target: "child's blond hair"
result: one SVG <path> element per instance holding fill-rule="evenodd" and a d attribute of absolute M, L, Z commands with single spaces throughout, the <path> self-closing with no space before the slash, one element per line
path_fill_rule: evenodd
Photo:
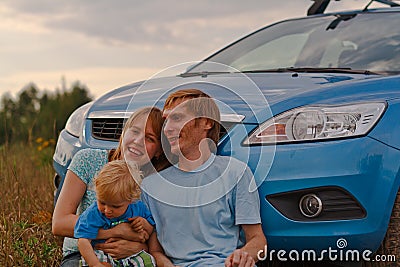
<path fill-rule="evenodd" d="M 100 171 L 95 179 L 95 183 L 97 198 L 106 201 L 120 200 L 132 202 L 134 200 L 140 198 L 140 188 L 139 184 L 141 180 L 141 173 L 137 166 L 133 164 L 128 164 L 123 160 L 115 160 L 106 164 Z"/>

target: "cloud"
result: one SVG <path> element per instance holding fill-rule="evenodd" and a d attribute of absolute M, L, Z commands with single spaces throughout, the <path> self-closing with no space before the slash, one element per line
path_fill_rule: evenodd
<path fill-rule="evenodd" d="M 110 45 L 120 46 L 139 45 L 155 48 L 170 45 L 181 47 L 190 45 L 197 47 L 203 44 L 198 40 L 208 40 L 211 36 L 211 41 L 217 36 L 223 36 L 228 35 L 229 40 L 233 38 L 234 34 L 242 35 L 249 32 L 255 28 L 285 18 L 305 15 L 308 8 L 313 2 L 309 0 L 291 1 L 269 0 L 253 0 L 248 2 L 228 0 L 183 1 L 179 0 L 145 1 L 123 0 L 116 1 L 106 0 L 87 1 L 75 0 L 64 1 L 42 0 L 31 1 L 23 0 L 7 0 L 1 4 L 22 18 L 30 18 L 38 28 L 65 32 L 68 39 L 68 33 L 80 34 L 85 36 Z M 354 0 L 340 1 L 340 4 L 344 6 L 354 5 Z M 335 1 L 331 4 L 335 7 Z"/>
<path fill-rule="evenodd" d="M 0 57 L 5 64 L 0 64 L 0 93 L 7 91 L 15 92 L 31 81 L 37 83 L 39 87 L 46 73 L 50 82 L 43 82 L 44 87 L 53 88 L 64 74 L 69 79 L 79 79 L 88 85 L 91 90 L 101 90 L 97 84 L 107 84 L 106 79 L 113 82 L 108 84 L 109 89 L 126 81 L 135 81 L 134 77 L 127 79 L 120 75 L 129 71 L 158 70 L 183 62 L 203 59 L 233 41 L 265 25 L 287 18 L 304 16 L 312 1 L 308 0 L 285 1 L 277 0 L 253 0 L 249 1 L 233 0 L 205 0 L 201 1 L 159 0 L 142 1 L 134 0 L 98 0 L 92 1 L 70 0 L 59 1 L 49 0 L 2 0 L 0 4 Z M 363 8 L 369 0 L 347 0 L 338 2 L 334 1 L 330 4 L 331 10 Z M 100 69 L 108 69 L 112 76 L 104 74 Z M 74 75 L 66 74 L 74 69 Z M 101 82 L 95 82 L 96 77 Z"/>
<path fill-rule="evenodd" d="M 64 1 L 39 0 L 35 1 L 17 0 L 9 0 L 2 3 L 10 10 L 12 10 L 17 14 L 37 18 L 42 27 L 52 30 L 58 30 L 79 33 L 89 37 L 114 44 L 138 44 L 142 45 L 172 43 L 176 45 L 193 45 L 197 43 L 191 34 L 198 33 L 201 37 L 210 33 L 210 28 L 218 35 L 227 31 L 234 29 L 233 25 L 239 26 L 244 32 L 248 32 L 253 23 L 247 23 L 258 19 L 261 23 L 271 21 L 265 16 L 273 10 L 288 10 L 288 6 L 294 9 L 301 8 L 302 3 L 288 4 L 277 1 L 253 0 L 244 5 L 242 1 L 223 0 L 183 1 L 178 0 L 158 1 L 137 1 L 127 0 L 113 1 L 107 0 L 85 1 L 76 0 Z M 243 18 L 242 24 L 237 22 L 239 18 Z M 184 29 L 188 36 L 176 33 L 182 33 Z M 220 23 L 222 21 L 231 23 Z"/>
<path fill-rule="evenodd" d="M 201 38 L 212 32 L 213 36 L 221 36 L 228 32 L 248 32 L 256 26 L 265 25 L 283 18 L 305 15 L 308 8 L 313 2 L 309 0 L 286 1 L 276 0 L 253 0 L 245 2 L 236 0 L 214 0 L 192 1 L 171 0 L 155 1 L 121 0 L 117 1 L 105 0 L 88 1 L 74 0 L 64 1 L 42 0 L 31 1 L 25 0 L 4 0 L 1 5 L 18 16 L 27 17 L 34 21 L 33 25 L 40 25 L 44 30 L 73 32 L 108 43 L 118 45 L 127 45 L 131 44 L 144 45 L 157 45 L 161 46 L 166 43 L 179 46 L 196 45 Z M 357 6 L 361 9 L 366 1 L 356 0 L 348 0 L 338 2 L 334 1 L 329 5 L 336 9 L 340 6 L 344 9 Z"/>

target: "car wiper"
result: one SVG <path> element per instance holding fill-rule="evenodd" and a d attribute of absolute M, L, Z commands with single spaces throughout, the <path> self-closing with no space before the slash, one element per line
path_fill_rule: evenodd
<path fill-rule="evenodd" d="M 206 77 L 209 75 L 213 75 L 222 74 L 232 73 L 233 72 L 223 71 L 204 71 L 200 72 L 187 72 L 177 75 L 180 77 L 184 77 L 182 78 L 189 77 L 193 77 L 197 76 Z"/>
<path fill-rule="evenodd" d="M 335 30 L 339 23 L 343 21 L 347 21 L 357 16 L 355 15 L 357 14 L 349 14 L 345 15 L 336 15 L 337 18 L 329 24 L 329 26 L 325 29 L 328 30 Z"/>
<path fill-rule="evenodd" d="M 288 68 L 279 68 L 273 69 L 257 70 L 253 70 L 243 71 L 243 73 L 251 73 L 282 72 L 290 72 L 309 73 L 349 73 L 354 74 L 375 75 L 381 75 L 380 73 L 367 70 L 356 70 L 349 68 L 325 68 L 303 67 L 290 67 Z"/>

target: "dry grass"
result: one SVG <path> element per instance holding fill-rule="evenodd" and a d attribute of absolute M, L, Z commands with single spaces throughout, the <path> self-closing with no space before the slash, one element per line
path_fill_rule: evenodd
<path fill-rule="evenodd" d="M 12 145 L 0 147 L 0 187 L 2 191 L 0 195 L 0 266 L 58 266 L 61 256 L 60 238 L 54 237 L 51 232 L 51 216 L 53 208 L 53 187 L 52 178 L 54 173 L 51 163 L 51 158 L 53 153 L 53 149 L 48 147 L 39 151 L 37 145 Z"/>

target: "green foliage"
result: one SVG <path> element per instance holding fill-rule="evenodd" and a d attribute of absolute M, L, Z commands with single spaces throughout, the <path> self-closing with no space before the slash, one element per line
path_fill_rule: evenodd
<path fill-rule="evenodd" d="M 50 147 L 43 147 L 42 151 L 35 149 L 27 149 L 25 144 L 8 145 L 0 146 L 0 186 L 6 194 L 0 194 L 0 266 L 33 266 L 37 267 L 46 266 L 59 266 L 61 259 L 61 239 L 51 234 L 51 222 L 53 206 L 53 191 L 54 189 L 51 177 L 54 172 L 50 162 L 43 162 L 37 154 L 47 149 L 49 154 L 53 154 Z M 45 141 L 37 145 L 43 146 Z"/>
<path fill-rule="evenodd" d="M 38 166 L 43 166 L 47 164 L 52 164 L 52 162 L 54 151 L 53 149 L 55 144 L 55 139 L 52 139 L 46 140 L 40 137 L 35 140 L 37 153 L 36 154 L 35 160 Z"/>
<path fill-rule="evenodd" d="M 78 107 L 92 100 L 86 87 L 78 82 L 75 82 L 70 89 L 65 90 L 61 92 L 58 90 L 54 93 L 42 92 L 32 83 L 24 87 L 15 100 L 8 94 L 2 96 L 0 104 L 0 132 L 5 133 L 0 136 L 0 144 L 22 142 L 31 144 L 35 140 L 40 137 L 47 140 L 55 140 L 60 132 L 64 127 L 69 115 Z"/>

